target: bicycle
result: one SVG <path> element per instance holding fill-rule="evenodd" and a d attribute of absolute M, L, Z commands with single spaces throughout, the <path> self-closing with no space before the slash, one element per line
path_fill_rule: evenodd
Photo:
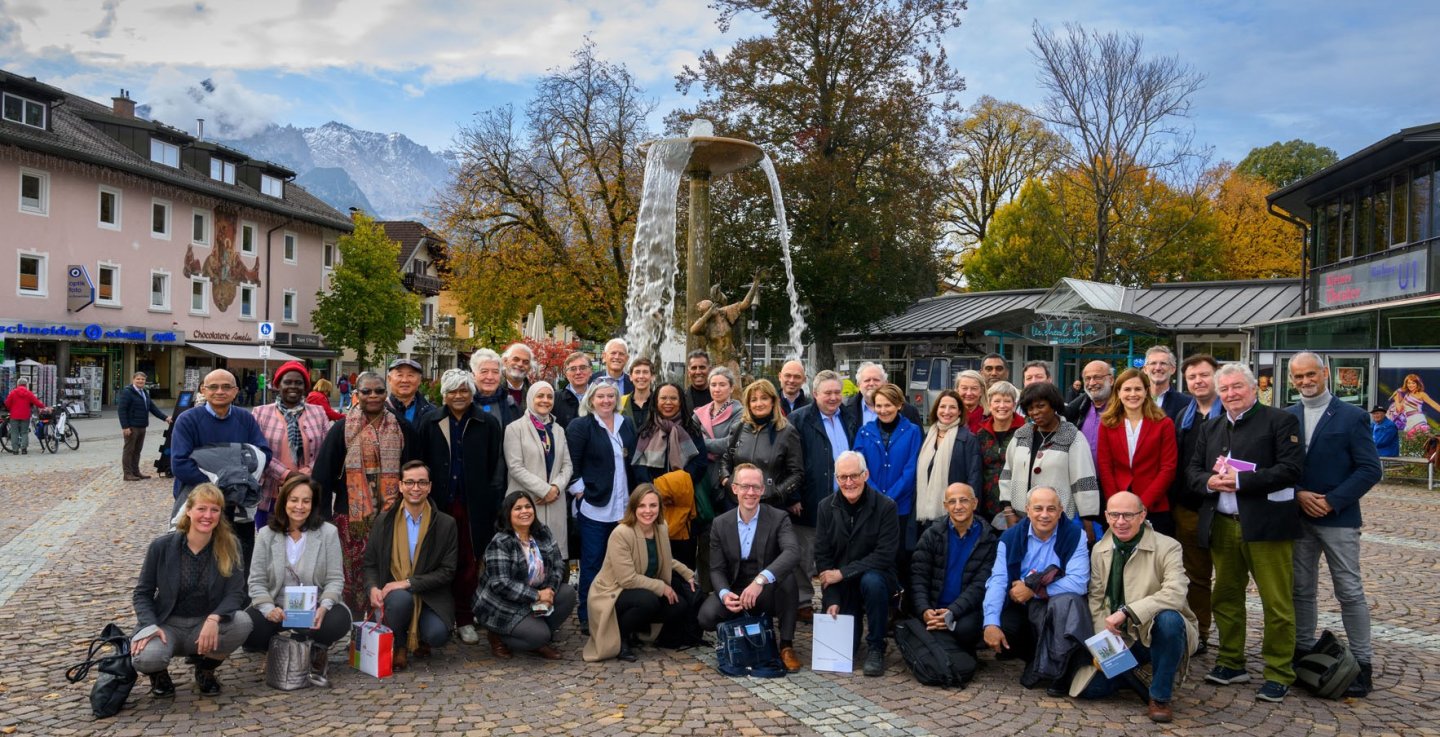
<path fill-rule="evenodd" d="M 6 410 L 0 409 L 0 449 L 7 453 L 12 451 L 12 447 L 10 439 L 10 413 Z"/>
<path fill-rule="evenodd" d="M 61 441 L 72 450 L 77 450 L 79 445 L 79 434 L 69 422 L 69 412 L 63 407 L 56 407 L 47 411 L 42 410 L 37 419 L 35 432 L 41 448 L 52 454 L 57 453 Z"/>

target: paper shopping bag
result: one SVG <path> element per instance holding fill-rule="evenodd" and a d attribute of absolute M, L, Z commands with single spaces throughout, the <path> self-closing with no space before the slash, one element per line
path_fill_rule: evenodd
<path fill-rule="evenodd" d="M 392 675 L 392 654 L 394 638 L 392 630 L 381 624 L 369 620 L 355 623 L 350 645 L 351 666 L 363 673 L 379 678 L 385 678 Z"/>

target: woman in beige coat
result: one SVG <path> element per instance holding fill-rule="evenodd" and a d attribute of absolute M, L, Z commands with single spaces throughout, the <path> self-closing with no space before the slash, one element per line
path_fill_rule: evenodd
<path fill-rule="evenodd" d="M 504 434 L 503 453 L 508 470 L 508 492 L 523 491 L 530 497 L 536 512 L 536 520 L 550 530 L 564 559 L 568 559 L 568 532 L 565 494 L 563 490 L 570 484 L 573 468 L 564 431 L 554 420 L 552 413 L 555 401 L 555 392 L 548 382 L 538 381 L 531 385 L 527 395 L 527 411 L 522 417 L 506 426 Z"/>
<path fill-rule="evenodd" d="M 592 662 L 615 658 L 630 662 L 637 660 L 632 648 L 641 630 L 647 628 L 650 639 L 658 637 L 663 627 L 681 628 L 687 618 L 695 617 L 689 603 L 696 588 L 696 574 L 681 562 L 672 559 L 667 528 L 661 516 L 661 499 L 654 485 L 640 484 L 629 497 L 625 516 L 610 535 L 603 565 L 592 585 L 588 599 L 590 635 L 583 649 L 583 659 Z M 688 592 L 677 592 L 676 587 L 688 587 Z"/>

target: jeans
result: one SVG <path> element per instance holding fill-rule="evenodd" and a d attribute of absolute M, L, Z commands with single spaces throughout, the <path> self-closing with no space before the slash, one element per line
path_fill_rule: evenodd
<path fill-rule="evenodd" d="M 1215 581 L 1212 604 L 1214 621 L 1219 631 L 1220 645 L 1216 665 L 1243 670 L 1245 666 L 1246 614 L 1246 592 L 1248 580 L 1253 578 L 1260 595 L 1263 612 L 1262 654 L 1265 680 L 1288 686 L 1295 681 L 1293 658 L 1296 641 L 1293 541 L 1244 542 L 1240 522 L 1216 513 L 1211 528 L 1211 551 L 1215 567 Z"/>
<path fill-rule="evenodd" d="M 858 580 L 842 580 L 839 584 L 841 600 L 840 614 L 864 615 L 864 636 L 867 646 L 873 651 L 884 652 L 887 626 L 891 599 L 897 591 L 893 577 L 884 573 L 872 570 L 864 572 Z M 858 619 L 854 631 L 854 649 L 857 653 L 863 631 Z"/>
<path fill-rule="evenodd" d="M 1349 646 L 1358 662 L 1369 663 L 1373 660 L 1370 616 L 1360 569 L 1360 530 L 1355 528 L 1320 526 L 1302 520 L 1302 536 L 1294 542 L 1294 601 L 1298 648 L 1308 648 L 1314 646 L 1317 617 L 1317 592 L 1320 556 L 1322 552 L 1330 571 L 1335 597 L 1339 604 Z"/>
<path fill-rule="evenodd" d="M 1139 642 L 1132 644 L 1130 650 L 1139 665 L 1151 662 L 1153 676 L 1149 691 L 1151 700 L 1165 704 L 1171 700 L 1174 680 L 1188 643 L 1185 620 L 1181 614 L 1174 610 L 1163 610 L 1155 617 L 1151 633 L 1151 645 L 1147 647 Z M 1106 677 L 1102 672 L 1098 672 L 1078 697 L 1088 699 L 1103 698 L 1126 686 L 1129 672 L 1115 678 Z"/>
<path fill-rule="evenodd" d="M 31 420 L 9 420 L 9 436 L 12 452 L 16 453 L 28 449 Z"/>
<path fill-rule="evenodd" d="M 589 589 L 603 564 L 609 536 L 619 522 L 601 522 L 589 519 L 583 513 L 576 515 L 580 533 L 579 580 L 579 617 L 582 624 L 588 624 L 588 611 L 587 606 Z"/>
<path fill-rule="evenodd" d="M 574 589 L 565 582 L 556 587 L 552 614 L 544 617 L 529 616 L 524 619 L 509 633 L 501 635 L 502 641 L 514 651 L 533 651 L 551 643 L 558 628 L 570 615 L 576 607 L 577 595 Z"/>
<path fill-rule="evenodd" d="M 384 615 L 383 624 L 394 632 L 394 646 L 398 649 L 406 646 L 414 605 L 414 597 L 409 590 L 395 590 L 385 596 L 383 605 Z M 450 635 L 450 623 L 446 622 L 428 605 L 424 605 L 419 618 L 417 632 L 420 643 L 433 647 L 443 646 L 448 640 Z"/>

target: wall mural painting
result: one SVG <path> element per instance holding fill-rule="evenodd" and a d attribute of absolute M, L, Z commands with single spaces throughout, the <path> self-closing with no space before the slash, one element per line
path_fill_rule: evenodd
<path fill-rule="evenodd" d="M 253 266 L 247 267 L 236 249 L 237 215 L 231 212 L 216 211 L 214 218 L 214 240 L 208 256 L 203 262 L 196 258 L 193 245 L 187 247 L 183 272 L 186 277 L 204 276 L 210 280 L 212 301 L 221 313 L 225 312 L 234 300 L 241 284 L 260 285 L 258 262 Z"/>

